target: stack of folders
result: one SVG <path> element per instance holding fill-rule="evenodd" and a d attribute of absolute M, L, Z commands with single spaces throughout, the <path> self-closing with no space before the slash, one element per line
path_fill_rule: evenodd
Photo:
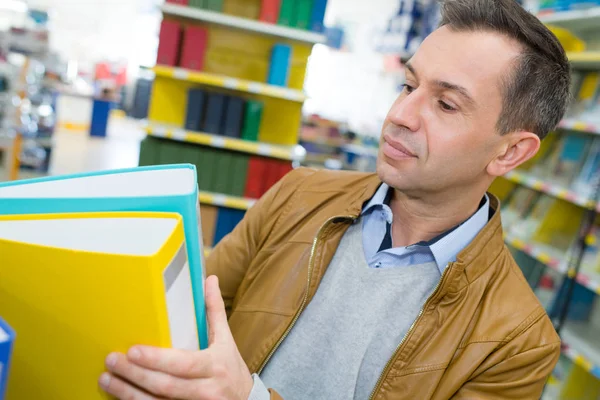
<path fill-rule="evenodd" d="M 104 369 L 104 358 L 112 351 L 125 352 L 132 345 L 141 344 L 194 350 L 207 347 L 207 329 L 203 291 L 203 267 L 196 171 L 192 165 L 169 165 L 13 182 L 0 185 L 0 314 L 14 330 L 16 337 L 7 385 L 7 400 L 38 399 L 101 399 L 107 397 L 98 389 L 97 380 Z"/>

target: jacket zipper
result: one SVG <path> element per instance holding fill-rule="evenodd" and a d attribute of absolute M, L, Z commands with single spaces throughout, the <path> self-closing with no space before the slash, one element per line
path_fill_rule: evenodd
<path fill-rule="evenodd" d="M 408 330 L 396 348 L 394 352 L 391 357 L 386 364 L 382 373 L 378 379 L 376 384 L 374 388 L 369 397 L 369 400 L 373 400 L 376 394 L 380 389 L 383 382 L 385 376 L 388 374 L 394 359 L 399 352 L 406 339 L 419 321 L 424 311 L 428 306 L 432 298 L 436 296 L 439 290 L 443 283 L 448 271 L 453 263 L 449 263 L 443 273 L 442 276 L 431 295 L 427 299 L 420 311 L 417 317 Z"/>
<path fill-rule="evenodd" d="M 257 372 L 259 376 L 262 372 L 262 371 L 273 355 L 281 344 L 289 334 L 289 333 L 294 326 L 302 312 L 308 303 L 309 291 L 314 263 L 314 258 L 319 240 L 326 227 L 334 220 L 347 219 L 355 220 L 357 216 L 336 216 L 328 219 L 319 229 L 316 236 L 313 241 L 309 261 L 306 290 L 300 307 L 294 316 L 290 324 L 282 336 L 271 350 L 266 358 L 260 366 Z"/>

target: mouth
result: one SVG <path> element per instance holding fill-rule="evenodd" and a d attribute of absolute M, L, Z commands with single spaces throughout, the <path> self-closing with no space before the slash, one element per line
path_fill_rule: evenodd
<path fill-rule="evenodd" d="M 383 138 L 384 140 L 383 147 L 383 151 L 386 156 L 390 158 L 395 160 L 399 160 L 411 158 L 418 158 L 417 156 L 400 143 L 392 139 L 388 134 L 384 134 Z"/>

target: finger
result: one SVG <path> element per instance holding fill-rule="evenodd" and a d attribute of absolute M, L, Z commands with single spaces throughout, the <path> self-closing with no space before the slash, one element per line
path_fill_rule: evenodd
<path fill-rule="evenodd" d="M 143 368 L 168 374 L 177 377 L 185 379 L 193 379 L 207 377 L 211 376 L 213 364 L 210 359 L 210 354 L 204 351 L 190 351 L 177 349 L 152 347 L 150 346 L 134 346 L 127 352 L 127 359 L 132 363 Z"/>
<path fill-rule="evenodd" d="M 205 297 L 208 323 L 209 325 L 209 346 L 219 340 L 231 340 L 232 336 L 228 323 L 224 303 L 219 286 L 218 279 L 216 276 L 209 276 L 206 281 L 206 292 Z"/>
<path fill-rule="evenodd" d="M 126 400 L 155 400 L 157 398 L 147 394 L 135 387 L 118 378 L 115 376 L 108 373 L 103 373 L 99 379 L 99 385 L 105 392 L 119 399 Z"/>
<path fill-rule="evenodd" d="M 125 355 L 117 353 L 113 353 L 106 358 L 106 365 L 110 372 L 115 376 L 123 379 L 153 395 L 170 398 L 189 398 L 191 394 L 195 391 L 193 382 L 173 376 L 164 373 L 146 369 L 130 362 Z"/>

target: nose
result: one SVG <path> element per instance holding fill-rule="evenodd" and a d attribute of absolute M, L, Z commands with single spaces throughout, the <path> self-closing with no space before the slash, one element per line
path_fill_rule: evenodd
<path fill-rule="evenodd" d="M 393 105 L 388 114 L 388 118 L 391 123 L 397 126 L 404 127 L 413 132 L 419 131 L 420 127 L 421 115 L 423 100 L 423 95 L 420 93 L 418 88 L 409 94 L 403 93 Z"/>

